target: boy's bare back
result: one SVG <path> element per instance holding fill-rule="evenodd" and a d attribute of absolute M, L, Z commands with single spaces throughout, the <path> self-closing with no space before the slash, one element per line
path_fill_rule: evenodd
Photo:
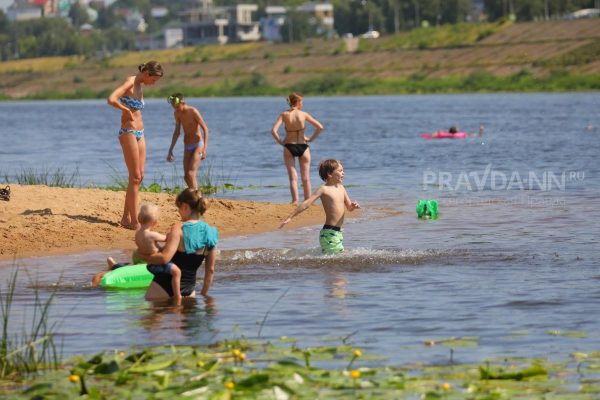
<path fill-rule="evenodd" d="M 166 240 L 166 236 L 157 232 L 152 231 L 149 229 L 137 229 L 135 236 L 135 242 L 137 246 L 137 250 L 139 254 L 146 255 L 150 255 L 159 251 L 160 249 L 156 242 L 163 242 Z"/>

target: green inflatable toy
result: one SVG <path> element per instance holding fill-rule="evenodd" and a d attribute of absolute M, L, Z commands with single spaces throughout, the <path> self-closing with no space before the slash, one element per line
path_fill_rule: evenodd
<path fill-rule="evenodd" d="M 104 275 L 101 280 L 100 285 L 105 288 L 122 289 L 147 288 L 153 280 L 153 274 L 148 271 L 145 264 L 137 264 L 133 265 L 124 266 L 109 272 Z"/>
<path fill-rule="evenodd" d="M 433 200 L 419 200 L 416 209 L 418 219 L 419 218 L 433 219 L 437 219 L 438 215 L 438 204 L 437 200 Z"/>

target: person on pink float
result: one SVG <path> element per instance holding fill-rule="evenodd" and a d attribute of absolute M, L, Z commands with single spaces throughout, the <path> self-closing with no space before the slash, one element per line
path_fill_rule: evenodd
<path fill-rule="evenodd" d="M 163 75 L 163 68 L 157 61 L 150 61 L 139 66 L 137 74 L 130 76 L 116 89 L 110 95 L 107 100 L 108 104 L 121 111 L 121 126 L 118 135 L 128 172 L 128 184 L 125 199 L 124 209 L 120 224 L 125 228 L 134 230 L 138 228 L 137 217 L 139 210 L 139 188 L 144 176 L 144 171 L 146 156 L 146 145 L 144 135 L 144 126 L 142 116 L 142 110 L 144 106 L 144 100 L 142 87 L 146 85 L 154 85 Z"/>
<path fill-rule="evenodd" d="M 302 111 L 303 103 L 303 96 L 298 93 L 291 93 L 287 99 L 290 109 L 280 114 L 272 128 L 271 132 L 277 143 L 283 146 L 283 156 L 289 179 L 292 204 L 297 205 L 299 200 L 297 184 L 297 176 L 295 159 L 298 158 L 304 194 L 304 200 L 308 199 L 311 194 L 311 186 L 309 173 L 310 169 L 311 155 L 309 146 L 319 135 L 324 128 L 322 124 L 306 112 Z M 314 126 L 315 130 L 310 138 L 305 135 L 305 123 L 308 122 Z M 286 137 L 282 140 L 278 133 L 278 129 L 283 123 L 286 133 Z"/>

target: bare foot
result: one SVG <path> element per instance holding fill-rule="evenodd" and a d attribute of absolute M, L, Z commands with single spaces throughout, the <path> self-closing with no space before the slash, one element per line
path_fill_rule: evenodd
<path fill-rule="evenodd" d="M 113 258 L 108 256 L 106 262 L 107 260 L 108 269 L 111 270 L 113 266 L 117 264 Z"/>
<path fill-rule="evenodd" d="M 122 227 L 126 229 L 135 230 L 139 229 L 138 228 L 138 224 L 126 223 L 121 222 L 120 225 Z"/>

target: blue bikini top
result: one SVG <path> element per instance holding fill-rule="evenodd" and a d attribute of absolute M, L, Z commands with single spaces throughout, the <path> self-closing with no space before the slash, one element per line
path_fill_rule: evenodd
<path fill-rule="evenodd" d="M 133 111 L 142 110 L 144 107 L 144 102 L 141 100 L 133 97 L 127 96 L 123 96 L 119 98 L 120 102 L 131 110 Z"/>
<path fill-rule="evenodd" d="M 185 250 L 187 254 L 192 254 L 205 247 L 209 250 L 215 247 L 219 240 L 217 229 L 202 221 L 196 222 L 185 222 L 182 227 Z"/>

